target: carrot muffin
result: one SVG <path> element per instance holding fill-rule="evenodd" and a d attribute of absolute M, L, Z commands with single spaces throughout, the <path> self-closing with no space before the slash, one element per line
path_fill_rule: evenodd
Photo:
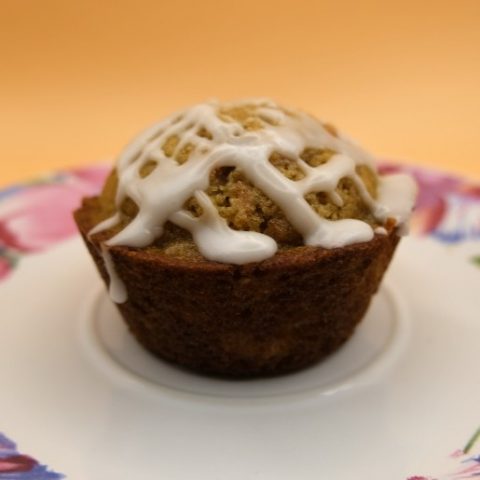
<path fill-rule="evenodd" d="M 76 222 L 112 298 L 136 339 L 146 348 L 163 359 L 203 373 L 235 377 L 248 377 L 286 373 L 315 363 L 345 343 L 363 317 L 389 263 L 412 210 L 417 190 L 411 177 L 403 174 L 379 176 L 373 157 L 334 128 L 301 111 L 285 108 L 267 99 L 252 99 L 229 103 L 205 102 L 173 115 L 144 131 L 123 150 L 99 197 L 86 198 L 75 214 Z"/>

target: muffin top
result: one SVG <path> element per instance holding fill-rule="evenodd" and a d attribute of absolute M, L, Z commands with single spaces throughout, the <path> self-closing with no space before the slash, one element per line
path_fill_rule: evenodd
<path fill-rule="evenodd" d="M 282 107 L 267 99 L 250 99 L 231 103 L 212 101 L 200 104 L 173 115 L 143 132 L 122 152 L 98 200 L 100 222 L 89 234 L 108 231 L 107 247 L 119 245 L 160 249 L 167 255 L 193 257 L 200 255 L 209 260 L 238 264 L 260 261 L 274 255 L 279 247 L 284 249 L 305 245 L 334 248 L 371 240 L 375 233 L 385 234 L 394 227 L 405 226 L 414 204 L 416 186 L 409 176 L 402 174 L 379 176 L 373 157 L 330 125 L 322 122 L 303 112 Z"/>

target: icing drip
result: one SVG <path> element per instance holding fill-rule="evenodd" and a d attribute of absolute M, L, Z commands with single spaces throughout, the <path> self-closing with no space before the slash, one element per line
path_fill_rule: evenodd
<path fill-rule="evenodd" d="M 127 299 L 127 293 L 126 288 L 124 284 L 118 276 L 108 248 L 102 244 L 101 250 L 104 262 L 105 268 L 110 278 L 109 293 L 112 300 L 117 303 L 124 303 Z"/>
<path fill-rule="evenodd" d="M 104 252 L 105 263 L 111 279 L 111 290 L 115 301 L 123 302 L 126 296 L 115 273 L 106 247 L 121 245 L 144 248 L 162 235 L 165 222 L 169 221 L 189 231 L 202 255 L 209 260 L 238 264 L 261 261 L 274 255 L 277 249 L 276 241 L 264 234 L 231 229 L 204 192 L 208 188 L 210 172 L 220 167 L 238 167 L 250 182 L 272 200 L 283 212 L 290 223 L 303 237 L 305 244 L 327 248 L 334 248 L 373 239 L 374 231 L 370 225 L 360 220 L 350 219 L 331 221 L 319 216 L 304 198 L 309 192 L 326 192 L 335 204 L 342 206 L 342 199 L 335 190 L 340 180 L 347 177 L 352 180 L 362 199 L 380 224 L 391 218 L 400 226 L 406 223 L 413 207 L 417 189 L 412 179 L 404 174 L 379 177 L 378 199 L 372 198 L 356 170 L 357 165 L 366 165 L 375 171 L 373 159 L 370 155 L 346 137 L 338 135 L 314 118 L 302 112 L 286 110 L 269 100 L 258 99 L 224 105 L 214 101 L 198 105 L 170 117 L 146 130 L 124 149 L 117 162 L 118 184 L 115 202 L 118 210 L 128 196 L 138 207 L 138 213 L 129 224 L 105 243 Z M 269 160 L 273 152 L 297 161 L 305 177 L 297 181 L 288 179 Z M 325 163 L 317 167 L 312 167 L 299 158 L 306 147 L 331 150 L 337 152 Z M 227 115 L 228 108 L 252 107 L 260 127 L 251 129 Z M 200 217 L 194 217 L 184 209 L 185 202 L 193 196 L 204 211 Z M 121 217 L 117 214 L 93 228 L 91 235 L 118 224 Z M 165 153 L 164 146 L 173 136 L 179 140 L 170 156 Z M 190 152 L 188 159 L 180 164 L 175 159 L 179 153 L 188 148 Z M 156 167 L 146 176 L 139 174 L 144 166 L 154 162 Z"/>
<path fill-rule="evenodd" d="M 219 217 L 216 209 L 205 192 L 197 191 L 195 197 L 204 211 L 200 218 L 196 218 L 184 211 L 174 213 L 169 219 L 173 222 L 191 232 L 194 240 L 203 256 L 208 259 L 224 263 L 241 264 L 259 261 L 274 255 L 277 250 L 277 244 L 271 237 L 257 232 L 231 230 L 225 220 Z"/>

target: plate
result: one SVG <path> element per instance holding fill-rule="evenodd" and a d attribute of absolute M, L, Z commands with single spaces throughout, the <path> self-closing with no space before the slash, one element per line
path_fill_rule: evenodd
<path fill-rule="evenodd" d="M 480 377 L 477 369 L 480 361 L 480 189 L 468 182 L 439 173 L 414 170 L 422 190 L 419 206 L 412 224 L 413 235 L 403 239 L 382 286 L 352 340 L 324 362 L 302 372 L 278 378 L 249 381 L 226 381 L 195 375 L 157 360 L 140 348 L 130 336 L 107 297 L 93 265 L 72 224 L 69 214 L 80 196 L 96 193 L 105 175 L 104 166 L 55 174 L 30 184 L 11 188 L 0 193 L 0 302 L 1 308 L 0 363 L 1 393 L 0 408 L 0 479 L 71 479 L 108 480 L 129 479 L 208 480 L 366 479 L 474 478 L 480 474 L 480 432 Z M 398 165 L 385 164 L 384 170 L 399 169 Z"/>

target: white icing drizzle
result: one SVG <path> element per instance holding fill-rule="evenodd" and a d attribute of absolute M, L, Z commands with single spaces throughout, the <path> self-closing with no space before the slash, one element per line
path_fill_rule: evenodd
<path fill-rule="evenodd" d="M 109 289 L 109 293 L 112 300 L 117 303 L 124 303 L 127 299 L 127 293 L 126 288 L 124 284 L 119 277 L 117 273 L 112 259 L 111 254 L 106 246 L 102 244 L 101 249 L 105 267 L 110 279 Z"/>
<path fill-rule="evenodd" d="M 380 235 L 388 235 L 388 232 L 384 227 L 380 226 L 379 226 L 374 229 L 374 233 Z"/>
<path fill-rule="evenodd" d="M 117 162 L 118 183 L 116 201 L 118 212 L 125 197 L 131 198 L 138 207 L 138 213 L 127 226 L 107 241 L 102 249 L 106 267 L 111 279 L 110 286 L 113 301 L 121 302 L 126 300 L 126 292 L 114 270 L 107 247 L 122 245 L 134 247 L 146 247 L 162 235 L 165 222 L 170 221 L 189 231 L 202 255 L 209 260 L 237 264 L 261 261 L 274 255 L 277 249 L 276 241 L 261 233 L 232 230 L 204 192 L 208 188 L 210 172 L 219 167 L 230 166 L 239 168 L 250 181 L 281 208 L 289 222 L 303 236 L 305 244 L 327 248 L 334 248 L 371 240 L 375 234 L 372 227 L 361 220 L 349 219 L 330 221 L 319 216 L 303 197 L 310 192 L 326 192 L 335 204 L 342 206 L 342 199 L 335 190 L 340 179 L 347 177 L 352 179 L 361 197 L 380 224 L 392 217 L 399 227 L 407 222 L 413 207 L 416 195 L 416 185 L 409 176 L 401 174 L 379 177 L 378 199 L 372 198 L 356 171 L 358 165 L 367 165 L 375 171 L 374 160 L 370 155 L 346 137 L 332 134 L 321 122 L 303 112 L 286 110 L 267 99 L 251 99 L 240 102 L 219 105 L 218 101 L 209 101 L 173 115 L 146 130 L 124 149 Z M 263 122 L 263 128 L 247 131 L 239 122 L 222 118 L 218 111 L 246 105 L 256 108 L 255 113 Z M 290 180 L 268 161 L 273 151 L 297 161 L 305 176 L 299 181 Z M 312 167 L 298 157 L 307 148 L 331 149 L 337 153 L 321 166 Z M 193 195 L 204 211 L 198 219 L 183 209 L 183 205 Z M 93 228 L 91 235 L 119 224 L 121 217 L 118 213 Z M 185 164 L 180 164 L 173 158 L 188 144 L 194 148 Z M 177 136 L 179 141 L 172 156 L 168 157 L 162 148 L 171 136 Z M 143 179 L 139 172 L 146 163 L 153 161 L 158 165 Z M 212 139 L 198 135 L 201 128 L 211 133 Z"/>
<path fill-rule="evenodd" d="M 170 221 L 190 231 L 202 255 L 211 260 L 226 263 L 242 264 L 250 262 L 257 262 L 274 255 L 278 248 L 276 242 L 270 237 L 257 232 L 231 230 L 224 219 L 218 216 L 218 212 L 211 202 L 208 196 L 203 191 L 196 191 L 194 195 L 203 210 L 202 216 L 197 218 L 184 211 L 177 212 L 169 217 Z"/>

